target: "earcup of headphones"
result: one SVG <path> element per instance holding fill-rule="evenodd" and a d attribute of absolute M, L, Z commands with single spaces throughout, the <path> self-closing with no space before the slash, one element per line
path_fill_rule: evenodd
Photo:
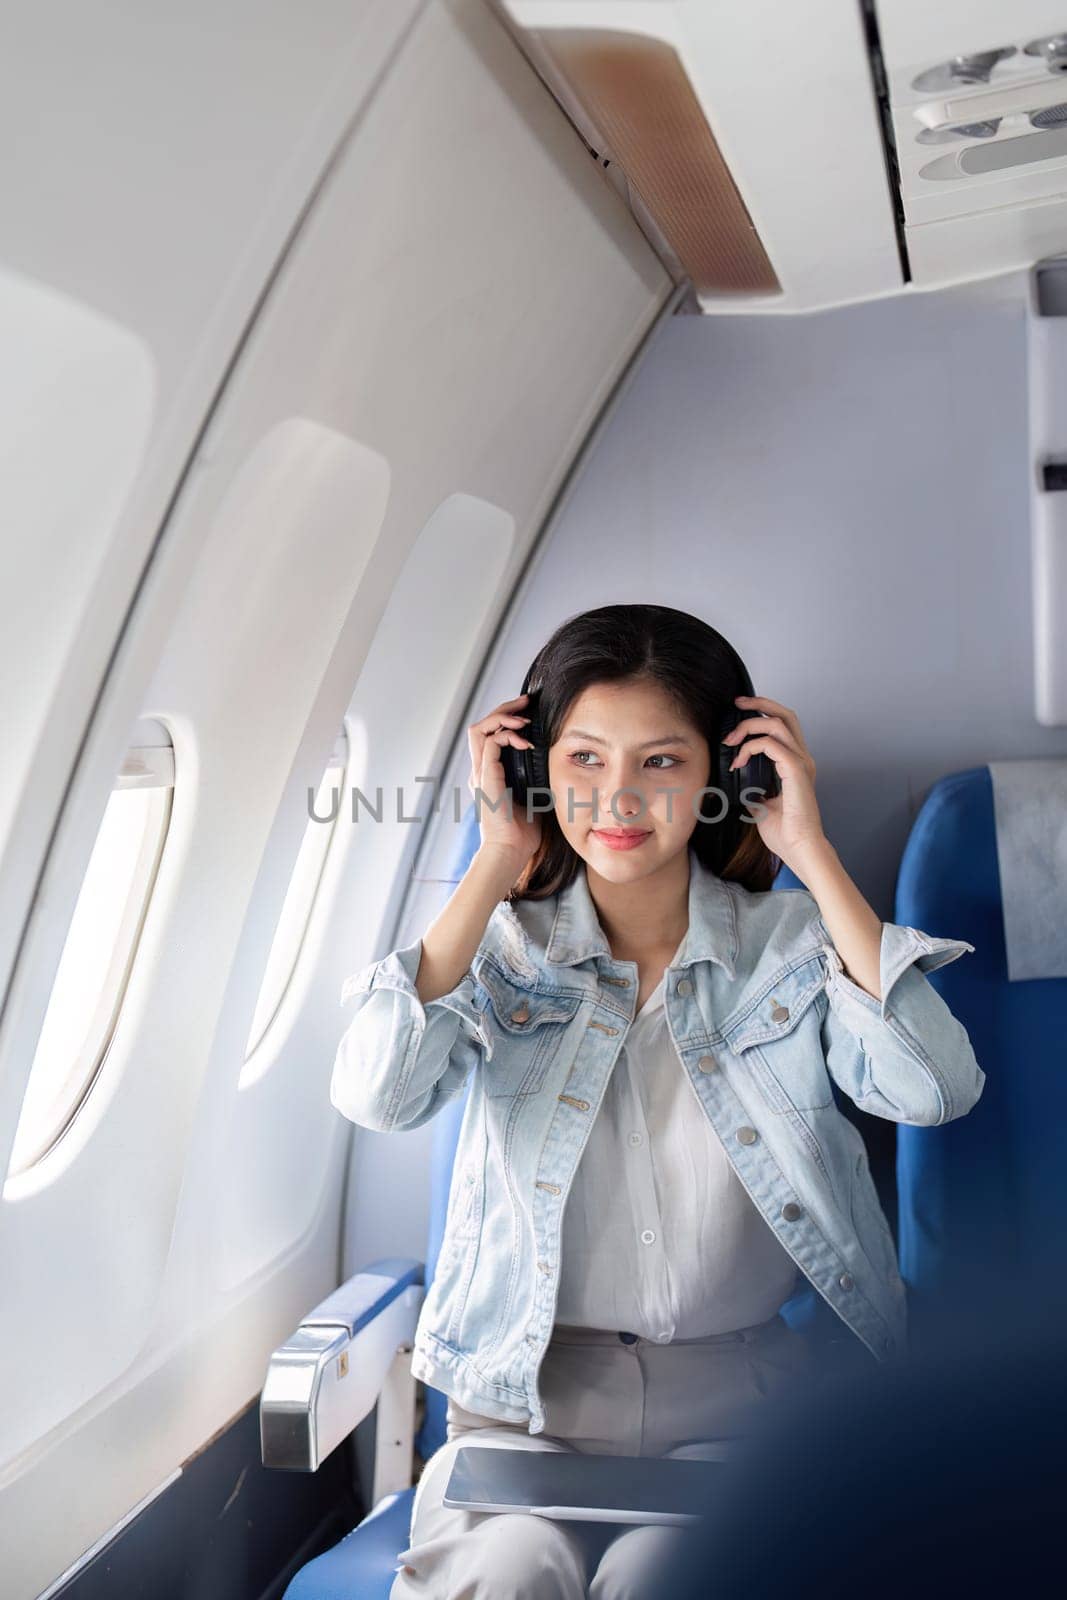
<path fill-rule="evenodd" d="M 731 812 L 751 813 L 752 804 L 777 796 L 780 792 L 780 781 L 773 760 L 763 752 L 754 753 L 740 766 L 731 771 L 730 766 L 738 752 L 739 744 L 725 745 L 720 743 L 718 758 L 718 786 L 727 798 Z M 720 741 L 752 713 L 744 708 L 733 706 L 724 718 L 720 733 Z M 748 795 L 747 799 L 741 798 L 745 790 L 758 790 L 762 793 Z M 752 695 L 751 687 L 741 692 Z"/>
<path fill-rule="evenodd" d="M 547 790 L 549 786 L 549 768 L 547 738 L 541 719 L 539 693 L 533 693 L 528 701 L 530 719 L 526 726 L 526 735 L 532 746 L 526 753 L 530 787 L 539 790 Z M 537 797 L 543 803 L 547 797 L 542 794 Z"/>
<path fill-rule="evenodd" d="M 532 748 L 518 748 L 508 745 L 502 747 L 501 758 L 506 784 L 512 794 L 515 806 L 524 807 L 530 790 L 535 791 L 535 800 L 539 807 L 544 807 L 549 787 L 549 773 L 548 752 L 544 728 L 541 721 L 538 691 L 530 691 L 525 713 L 530 719 L 520 731 L 522 736 L 530 741 Z M 526 678 L 522 692 L 526 693 Z"/>

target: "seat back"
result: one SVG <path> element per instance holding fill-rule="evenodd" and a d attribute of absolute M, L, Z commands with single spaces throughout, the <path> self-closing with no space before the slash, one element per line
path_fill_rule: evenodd
<path fill-rule="evenodd" d="M 908 1286 L 913 1333 L 966 1307 L 976 1316 L 1009 1293 L 1057 1287 L 1067 1281 L 1067 1230 L 1062 1222 L 1062 1166 L 1067 1094 L 1062 1045 L 1067 1018 L 1067 976 L 1009 981 L 993 776 L 986 765 L 948 776 L 935 784 L 921 808 L 902 858 L 896 895 L 896 920 L 934 935 L 967 939 L 975 952 L 931 974 L 928 978 L 966 1029 L 986 1080 L 981 1100 L 965 1117 L 937 1128 L 899 1126 L 897 1148 L 899 1250 L 902 1274 Z"/>

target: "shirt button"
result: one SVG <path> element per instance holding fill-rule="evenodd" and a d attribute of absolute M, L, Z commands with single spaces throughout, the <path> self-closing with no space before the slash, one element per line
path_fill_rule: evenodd
<path fill-rule="evenodd" d="M 629 1136 L 629 1143 L 633 1146 L 639 1146 L 642 1142 L 642 1137 L 640 1133 L 632 1132 Z"/>
<path fill-rule="evenodd" d="M 788 1221 L 796 1221 L 802 1214 L 802 1209 L 796 1202 L 788 1202 L 783 1205 L 781 1212 L 782 1217 Z"/>
<path fill-rule="evenodd" d="M 702 1055 L 698 1061 L 698 1067 L 701 1072 L 708 1073 L 714 1070 L 716 1066 L 716 1061 L 713 1055 Z"/>
<path fill-rule="evenodd" d="M 649 1244 L 655 1241 L 656 1236 L 654 1231 L 650 1229 L 646 1229 L 640 1235 L 642 1242 Z"/>
<path fill-rule="evenodd" d="M 684 997 L 692 993 L 692 984 L 690 980 L 683 978 L 679 980 L 676 989 L 677 994 Z"/>
<path fill-rule="evenodd" d="M 850 1291 L 854 1286 L 854 1280 L 851 1274 L 845 1272 L 839 1276 L 838 1282 L 841 1289 L 845 1291 Z"/>
<path fill-rule="evenodd" d="M 757 1141 L 758 1137 L 757 1131 L 753 1128 L 746 1125 L 736 1130 L 736 1138 L 742 1145 L 752 1145 Z"/>

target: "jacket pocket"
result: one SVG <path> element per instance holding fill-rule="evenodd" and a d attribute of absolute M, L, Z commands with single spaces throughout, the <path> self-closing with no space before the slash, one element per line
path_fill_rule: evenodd
<path fill-rule="evenodd" d="M 824 1109 L 833 1103 L 833 1092 L 820 1036 L 824 974 L 820 957 L 817 953 L 764 987 L 756 1000 L 747 1002 L 742 1013 L 725 1024 L 724 1035 L 734 1055 L 743 1056 L 746 1051 L 774 1109 L 780 1112 Z"/>
<path fill-rule="evenodd" d="M 581 1002 L 578 994 L 536 989 L 488 964 L 482 966 L 475 981 L 482 992 L 478 999 L 485 1004 L 485 1024 L 493 1044 L 481 1068 L 484 1093 L 491 1098 L 531 1094 L 540 1091 L 547 1071 L 559 1050 Z"/>

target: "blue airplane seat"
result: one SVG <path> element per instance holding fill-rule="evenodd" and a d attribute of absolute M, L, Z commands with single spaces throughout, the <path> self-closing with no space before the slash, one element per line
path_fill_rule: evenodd
<path fill-rule="evenodd" d="M 1060 1044 L 1067 1024 L 1067 977 L 1009 981 L 992 773 L 986 765 L 951 775 L 934 784 L 916 819 L 900 864 L 895 920 L 934 935 L 968 940 L 976 948 L 928 977 L 967 1031 L 986 1080 L 980 1101 L 966 1116 L 938 1127 L 898 1127 L 899 1261 L 908 1292 L 913 1343 L 964 1310 L 980 1319 L 1012 1293 L 1046 1292 L 1067 1281 L 1067 1232 L 1062 1223 L 1062 1130 L 1067 1119 L 1067 1081 Z"/>
<path fill-rule="evenodd" d="M 336 1545 L 300 1568 L 284 1591 L 283 1600 L 387 1600 L 398 1568 L 398 1553 L 407 1547 L 412 1506 L 415 1490 L 413 1486 L 396 1494 L 384 1496 L 378 1505 Z"/>

